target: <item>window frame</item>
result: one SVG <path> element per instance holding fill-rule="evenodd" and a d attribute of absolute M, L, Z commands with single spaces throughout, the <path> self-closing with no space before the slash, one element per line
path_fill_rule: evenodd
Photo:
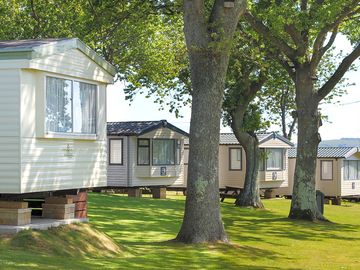
<path fill-rule="evenodd" d="M 98 115 L 99 89 L 99 85 L 92 82 L 81 79 L 71 77 L 63 76 L 56 74 L 54 77 L 54 74 L 50 74 L 46 73 L 44 76 L 44 85 L 43 100 L 44 104 L 43 109 L 43 129 L 45 138 L 62 138 L 85 139 L 96 140 L 98 133 L 98 119 L 99 121 Z M 51 78 L 58 79 L 67 80 L 71 81 L 71 103 L 72 101 L 71 108 L 71 117 L 72 123 L 71 132 L 58 132 L 47 130 L 47 125 L 46 120 L 47 114 L 46 110 L 47 106 L 47 78 Z M 73 112 L 74 110 L 73 106 L 73 102 L 74 82 L 90 84 L 96 87 L 95 92 L 95 133 L 83 133 L 73 132 L 74 128 L 74 124 L 73 122 L 74 116 Z"/>
<path fill-rule="evenodd" d="M 151 162 L 151 164 L 154 166 L 174 166 L 178 165 L 176 159 L 176 150 L 177 144 L 176 146 L 177 140 L 177 139 L 159 138 L 153 138 L 152 141 Z M 154 164 L 154 141 L 173 141 L 174 143 L 173 151 L 174 159 L 174 164 Z"/>
<path fill-rule="evenodd" d="M 333 160 L 320 160 L 320 180 L 325 181 L 333 181 L 334 179 L 334 164 Z M 325 163 L 327 162 L 331 162 L 331 179 L 323 178 L 323 165 L 324 161 Z"/>
<path fill-rule="evenodd" d="M 150 162 L 151 157 L 150 154 L 150 139 L 148 138 L 138 138 L 137 141 L 137 165 L 140 166 L 150 166 L 151 163 Z M 148 163 L 144 164 L 139 164 L 139 148 L 148 148 L 148 157 L 149 155 Z M 141 140 L 146 141 L 148 141 L 148 145 L 146 146 L 142 146 L 139 144 L 139 140 L 140 142 Z"/>
<path fill-rule="evenodd" d="M 271 147 L 273 148 L 265 148 L 266 154 L 264 170 L 266 171 L 273 172 L 277 172 L 284 171 L 284 149 L 282 148 L 277 148 Z M 267 153 L 270 149 L 274 149 L 281 150 L 282 154 L 281 152 L 281 168 L 279 169 L 268 169 L 268 163 L 267 165 L 268 157 L 268 153 Z"/>
<path fill-rule="evenodd" d="M 360 171 L 359 173 L 360 167 L 360 160 L 343 160 L 343 180 L 346 181 L 355 181 L 360 180 Z M 349 179 L 348 176 L 345 175 L 345 165 L 346 163 L 349 168 L 349 162 L 352 162 L 350 161 L 355 161 L 357 164 L 357 178 L 355 179 Z"/>
<path fill-rule="evenodd" d="M 229 168 L 228 166 L 230 172 L 231 171 L 242 171 L 242 164 L 243 158 L 242 151 L 242 147 L 229 147 Z M 239 149 L 240 151 L 240 169 L 232 169 L 231 151 L 233 150 L 237 150 Z"/>
<path fill-rule="evenodd" d="M 111 165 L 124 165 L 123 162 L 124 164 L 124 159 L 123 155 L 124 151 L 123 149 L 124 143 L 123 138 L 109 138 L 109 152 L 108 154 L 109 160 L 108 164 Z M 112 163 L 111 160 L 111 141 L 118 141 L 120 140 L 121 142 L 121 163 Z"/>

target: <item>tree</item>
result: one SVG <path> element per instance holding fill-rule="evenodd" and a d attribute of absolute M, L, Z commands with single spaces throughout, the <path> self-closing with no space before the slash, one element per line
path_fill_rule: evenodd
<path fill-rule="evenodd" d="M 262 45 L 258 43 L 257 38 L 253 38 L 250 33 L 250 29 L 243 30 L 245 26 L 241 24 L 237 33 L 234 47 L 232 51 L 226 83 L 226 87 L 223 108 L 223 116 L 225 124 L 230 125 L 237 139 L 245 151 L 246 165 L 245 178 L 243 191 L 239 195 L 235 203 L 238 206 L 260 208 L 264 207 L 261 201 L 259 183 L 257 176 L 258 174 L 261 155 L 259 147 L 259 142 L 256 135 L 256 131 L 265 127 L 267 123 L 262 119 L 260 105 L 254 100 L 260 96 L 261 89 L 267 78 L 267 74 L 269 65 L 264 60 L 264 51 L 261 49 Z"/>
<path fill-rule="evenodd" d="M 295 84 L 296 94 L 296 116 L 298 120 L 298 134 L 297 157 L 294 180 L 294 186 L 291 206 L 289 217 L 294 219 L 321 220 L 325 219 L 317 208 L 315 189 L 315 173 L 318 144 L 321 140 L 318 130 L 321 124 L 321 115 L 318 110 L 319 104 L 334 88 L 354 62 L 360 55 L 360 47 L 359 38 L 352 38 L 354 49 L 340 63 L 333 74 L 319 87 L 315 86 L 319 65 L 325 54 L 332 46 L 339 32 L 346 33 L 349 28 L 358 29 L 359 24 L 356 18 L 360 13 L 359 0 L 352 0 L 326 1 L 322 0 L 276 1 L 263 0 L 252 2 L 251 12 L 245 14 L 246 19 L 261 37 L 267 40 L 269 46 L 274 50 L 274 56 L 287 72 Z"/>
<path fill-rule="evenodd" d="M 282 135 L 289 140 L 291 140 L 292 136 L 296 130 L 297 117 L 295 113 L 292 113 L 296 110 L 295 97 L 295 87 L 293 82 L 279 64 L 275 62 L 272 62 L 272 68 L 270 73 L 268 73 L 267 80 L 259 96 L 261 105 L 266 113 L 269 122 L 280 127 Z"/>
<path fill-rule="evenodd" d="M 225 83 L 225 78 L 228 66 L 230 47 L 233 35 L 241 15 L 246 10 L 246 1 L 239 0 L 231 1 L 216 0 L 211 4 L 202 0 L 184 0 L 184 30 L 190 65 L 192 92 L 192 108 L 189 140 L 190 144 L 188 179 L 187 193 L 183 223 L 175 240 L 188 243 L 228 241 L 221 218 L 218 187 L 218 152 L 221 110 Z M 226 7 L 227 4 L 233 4 L 233 7 Z"/>

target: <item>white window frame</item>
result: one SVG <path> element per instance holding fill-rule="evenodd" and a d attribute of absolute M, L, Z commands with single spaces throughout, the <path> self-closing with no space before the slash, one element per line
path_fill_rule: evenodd
<path fill-rule="evenodd" d="M 64 76 L 57 74 L 45 73 L 43 80 L 44 91 L 43 92 L 43 117 L 42 115 L 43 121 L 43 128 L 44 134 L 42 135 L 46 138 L 67 139 L 94 140 L 97 140 L 98 136 L 98 124 L 99 116 L 98 118 L 99 98 L 99 85 L 91 81 L 75 78 L 68 76 Z M 90 134 L 69 132 L 59 132 L 47 131 L 46 118 L 47 112 L 46 114 L 47 102 L 46 98 L 47 92 L 47 78 L 49 77 L 59 79 L 67 80 L 71 80 L 73 84 L 73 82 L 78 82 L 90 84 L 96 86 L 95 101 L 95 134 Z"/>

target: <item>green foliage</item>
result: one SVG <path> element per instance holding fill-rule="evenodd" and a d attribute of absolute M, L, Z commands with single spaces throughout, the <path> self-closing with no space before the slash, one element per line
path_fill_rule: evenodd
<path fill-rule="evenodd" d="M 262 84 L 262 78 L 268 69 L 269 63 L 265 57 L 261 42 L 258 41 L 257 36 L 244 22 L 240 22 L 233 42 L 233 46 L 230 58 L 228 72 L 226 79 L 226 86 L 223 105 L 223 121 L 224 125 L 230 125 L 235 119 L 235 111 L 243 111 L 242 127 L 242 131 L 253 133 L 260 130 L 266 129 L 270 124 L 263 119 L 263 110 L 261 105 L 256 97 L 262 86 L 257 87 L 257 84 Z"/>
<path fill-rule="evenodd" d="M 339 62 L 338 60 L 344 58 L 334 54 L 334 50 L 331 49 L 337 33 L 341 33 L 347 37 L 355 48 L 359 43 L 359 32 L 360 26 L 358 18 L 360 13 L 359 5 L 359 1 L 353 0 L 325 1 L 310 0 L 304 1 L 283 1 L 261 0 L 259 1 L 250 1 L 250 10 L 257 20 L 265 26 L 273 39 L 266 44 L 267 48 L 274 50 L 274 59 L 282 60 L 289 63 L 289 67 L 299 68 L 309 64 L 313 65 L 313 77 L 321 77 L 316 86 L 320 88 L 320 82 L 326 82 L 335 71 Z M 257 29 L 260 35 L 269 37 L 264 30 Z M 319 58 L 319 62 L 313 60 Z"/>
<path fill-rule="evenodd" d="M 0 10 L 2 17 L 0 24 L 0 40 L 19 39 L 78 37 L 118 68 L 118 79 L 126 82 L 125 92 L 127 99 L 131 100 L 139 93 L 144 93 L 148 96 L 153 95 L 162 108 L 169 107 L 171 111 L 178 113 L 178 108 L 188 104 L 190 87 L 188 69 L 188 63 L 184 38 L 182 30 L 183 24 L 180 9 L 182 1 L 162 0 L 143 1 L 139 0 L 130 1 L 124 0 L 82 0 L 76 1 L 68 0 L 60 1 L 46 0 L 42 1 L 30 0 L 11 1 L 0 0 Z"/>

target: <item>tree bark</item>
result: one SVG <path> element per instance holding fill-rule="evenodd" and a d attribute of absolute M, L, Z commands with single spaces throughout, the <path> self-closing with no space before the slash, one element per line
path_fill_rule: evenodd
<path fill-rule="evenodd" d="M 311 77 L 311 72 L 309 66 L 296 70 L 296 96 L 298 123 L 298 138 L 297 153 L 291 207 L 289 217 L 293 219 L 318 220 L 326 220 L 318 209 L 316 201 L 315 179 L 316 171 L 316 165 L 318 146 L 321 140 L 318 130 L 321 124 L 321 117 L 318 108 L 319 103 L 316 98 Z"/>
<path fill-rule="evenodd" d="M 224 86 L 224 80 L 227 67 L 228 57 L 227 55 L 202 54 L 201 52 L 194 52 L 191 58 L 193 95 L 190 131 L 190 140 L 189 163 L 187 193 L 184 220 L 180 231 L 176 240 L 187 243 L 212 242 L 221 241 L 228 242 L 222 221 L 220 212 L 218 170 L 218 157 L 221 109 Z"/>
<path fill-rule="evenodd" d="M 228 66 L 231 41 L 241 14 L 246 10 L 246 1 L 236 0 L 233 8 L 225 8 L 223 0 L 215 0 L 209 17 L 207 19 L 204 0 L 184 0 L 184 30 L 189 57 L 192 88 L 192 107 L 189 142 L 190 144 L 187 193 L 183 223 L 175 240 L 187 243 L 216 242 L 220 241 L 224 242 L 228 241 L 221 218 L 219 194 L 218 167 L 218 154 L 221 110 L 225 85 L 225 78 Z"/>
<path fill-rule="evenodd" d="M 260 155 L 259 143 L 257 138 L 255 134 L 251 135 L 245 132 L 237 131 L 233 129 L 236 137 L 243 147 L 245 152 L 246 160 L 246 165 L 245 180 L 243 190 L 239 195 L 235 203 L 238 206 L 242 207 L 265 208 L 260 198 L 260 190 L 258 176 L 259 165 Z"/>
<path fill-rule="evenodd" d="M 259 182 L 257 177 L 258 175 L 260 154 L 259 143 L 255 133 L 243 131 L 244 125 L 244 119 L 247 108 L 249 104 L 254 97 L 256 93 L 258 88 L 253 87 L 250 91 L 250 88 L 246 93 L 249 95 L 245 95 L 239 102 L 240 102 L 235 110 L 231 112 L 231 126 L 235 136 L 244 149 L 246 158 L 246 168 L 244 185 L 243 190 L 239 195 L 235 203 L 238 206 L 245 207 L 264 208 L 260 198 Z"/>

